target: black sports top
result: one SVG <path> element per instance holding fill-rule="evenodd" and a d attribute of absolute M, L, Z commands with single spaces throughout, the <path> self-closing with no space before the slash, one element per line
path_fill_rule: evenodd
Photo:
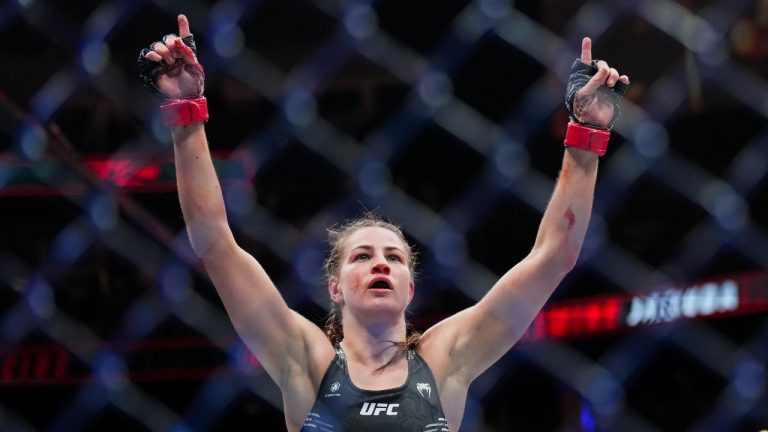
<path fill-rule="evenodd" d="M 329 366 L 322 380 L 314 405 L 305 420 L 301 432 L 338 432 L 342 431 L 367 432 L 445 432 L 449 430 L 440 401 L 435 380 L 426 362 L 415 352 L 411 350 L 407 351 L 408 368 L 408 377 L 404 385 L 393 389 L 373 391 L 360 389 L 354 386 L 348 374 L 345 355 L 340 347 L 336 347 L 336 356 Z"/>

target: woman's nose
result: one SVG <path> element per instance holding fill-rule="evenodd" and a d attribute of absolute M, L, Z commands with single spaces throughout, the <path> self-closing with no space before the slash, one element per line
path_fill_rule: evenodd
<path fill-rule="evenodd" d="M 384 260 L 378 260 L 374 265 L 372 269 L 373 274 L 374 273 L 380 273 L 387 274 L 387 276 L 390 272 L 390 267 L 386 261 Z"/>

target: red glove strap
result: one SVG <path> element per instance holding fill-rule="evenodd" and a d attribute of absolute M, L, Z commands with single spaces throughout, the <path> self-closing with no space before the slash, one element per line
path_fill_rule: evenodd
<path fill-rule="evenodd" d="M 606 130 L 590 128 L 576 123 L 569 122 L 564 142 L 565 146 L 572 147 L 592 152 L 601 156 L 605 154 L 610 136 L 610 131 Z"/>
<path fill-rule="evenodd" d="M 164 102 L 160 107 L 160 111 L 162 115 L 165 125 L 171 127 L 182 126 L 186 126 L 190 124 L 204 122 L 209 119 L 207 104 L 207 99 L 201 96 L 196 98 L 188 99 L 174 99 Z"/>

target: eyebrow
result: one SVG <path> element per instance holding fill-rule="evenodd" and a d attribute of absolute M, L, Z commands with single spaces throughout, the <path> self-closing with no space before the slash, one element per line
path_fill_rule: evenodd
<path fill-rule="evenodd" d="M 385 252 L 398 251 L 402 253 L 406 253 L 405 252 L 402 248 L 394 246 L 387 246 L 385 247 L 384 248 Z M 354 251 L 360 249 L 366 250 L 367 251 L 371 251 L 374 249 L 373 246 L 369 245 L 360 245 L 351 249 L 350 251 Z"/>

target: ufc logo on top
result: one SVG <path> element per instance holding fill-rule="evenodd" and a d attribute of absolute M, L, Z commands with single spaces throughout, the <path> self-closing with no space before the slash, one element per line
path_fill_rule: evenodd
<path fill-rule="evenodd" d="M 384 412 L 387 414 L 385 415 L 394 416 L 398 414 L 396 410 L 399 406 L 399 404 L 395 404 L 373 403 L 365 402 L 362 406 L 360 413 L 360 415 L 368 416 L 372 415 L 377 416 Z"/>

